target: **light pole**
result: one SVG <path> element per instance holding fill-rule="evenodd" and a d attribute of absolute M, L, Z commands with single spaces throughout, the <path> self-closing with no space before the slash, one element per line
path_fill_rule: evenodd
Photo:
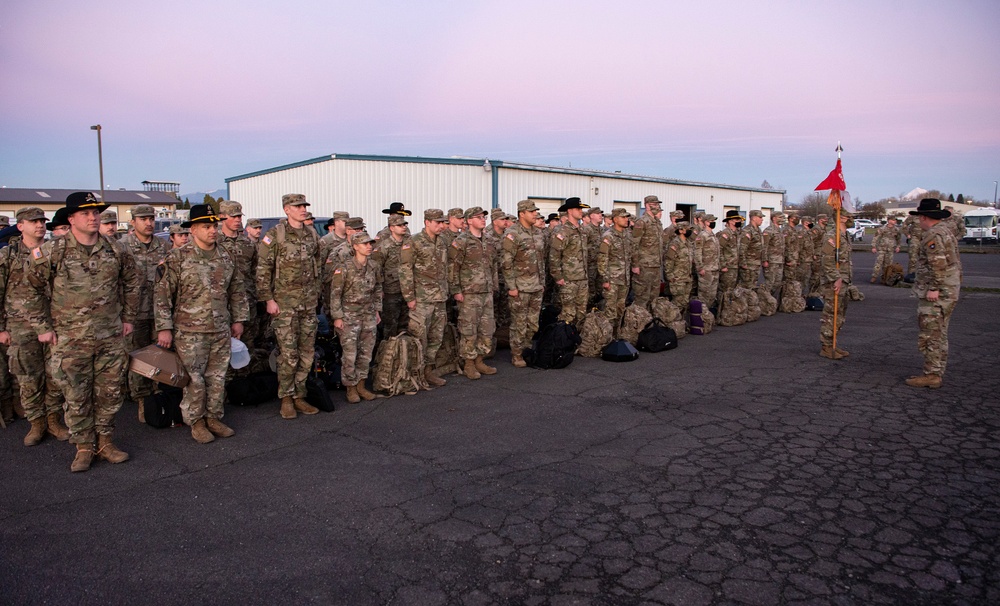
<path fill-rule="evenodd" d="M 97 131 L 98 141 L 99 163 L 101 194 L 101 203 L 106 205 L 105 196 L 105 189 L 103 173 L 103 160 L 102 149 L 101 132 L 102 128 L 100 124 L 90 126 L 91 130 Z"/>
<path fill-rule="evenodd" d="M 993 204 L 995 209 L 997 206 L 997 191 L 998 181 L 994 181 L 995 190 L 994 195 L 994 200 Z"/>

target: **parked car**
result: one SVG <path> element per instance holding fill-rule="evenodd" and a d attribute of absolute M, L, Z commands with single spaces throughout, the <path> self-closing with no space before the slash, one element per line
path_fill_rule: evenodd
<path fill-rule="evenodd" d="M 853 227 L 847 229 L 847 232 L 852 241 L 863 241 L 866 229 L 870 228 L 873 230 L 881 227 L 881 224 L 865 219 L 855 219 Z"/>

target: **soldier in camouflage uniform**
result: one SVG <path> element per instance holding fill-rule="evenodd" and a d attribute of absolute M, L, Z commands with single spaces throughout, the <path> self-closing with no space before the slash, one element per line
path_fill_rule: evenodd
<path fill-rule="evenodd" d="M 33 291 L 25 303 L 25 312 L 41 343 L 50 345 L 51 365 L 54 379 L 65 397 L 65 417 L 70 433 L 70 441 L 78 448 L 70 471 L 87 471 L 95 454 L 95 436 L 97 440 L 97 456 L 113 463 L 128 461 L 128 455 L 113 444 L 114 416 L 121 406 L 128 360 L 123 338 L 132 332 L 137 312 L 142 280 L 131 255 L 124 254 L 99 232 L 100 213 L 107 208 L 90 192 L 76 192 L 67 197 L 66 206 L 71 232 L 32 250 L 33 263 L 25 278 Z"/>
<path fill-rule="evenodd" d="M 492 341 L 496 326 L 494 318 L 493 299 L 493 287 L 496 282 L 496 266 L 493 259 L 493 248 L 484 236 L 487 212 L 480 207 L 474 207 L 467 210 L 464 216 L 468 229 L 455 238 L 448 249 L 448 267 L 449 289 L 458 306 L 457 328 L 460 335 L 459 354 L 464 361 L 463 373 L 470 379 L 477 380 L 484 374 L 491 375 L 496 373 L 496 369 L 485 364 L 484 359 L 492 349 Z"/>
<path fill-rule="evenodd" d="M 589 296 L 589 287 L 587 263 L 589 254 L 586 235 L 579 223 L 583 217 L 584 210 L 590 207 L 582 203 L 578 197 L 570 197 L 560 206 L 559 211 L 567 213 L 568 220 L 556 228 L 551 236 L 548 257 L 548 270 L 558 288 L 560 311 L 559 320 L 578 326 L 586 315 Z"/>
<path fill-rule="evenodd" d="M 70 230 L 70 225 L 68 219 L 67 211 L 66 207 L 62 207 L 55 212 L 51 222 L 46 223 L 46 227 L 52 234 L 52 239 L 66 235 Z"/>
<path fill-rule="evenodd" d="M 446 381 L 433 373 L 434 361 L 443 341 L 446 321 L 446 303 L 448 296 L 447 260 L 448 252 L 441 235 L 447 228 L 448 219 L 440 209 L 430 209 L 424 212 L 424 229 L 401 246 L 400 255 L 400 287 L 410 313 L 408 332 L 424 344 L 424 375 L 429 384 L 436 387 L 445 385 Z"/>
<path fill-rule="evenodd" d="M 466 225 L 465 218 L 465 212 L 463 208 L 450 208 L 447 214 L 448 224 L 447 228 L 441 233 L 441 237 L 446 247 L 450 246 L 456 237 L 464 230 Z"/>
<path fill-rule="evenodd" d="M 692 249 L 687 239 L 692 233 L 689 222 L 685 221 L 678 221 L 674 224 L 673 237 L 664 247 L 664 273 L 669 289 L 671 300 L 682 313 L 688 309 L 693 286 L 692 271 Z"/>
<path fill-rule="evenodd" d="M 604 231 L 601 239 L 597 263 L 598 278 L 605 300 L 604 315 L 610 321 L 616 335 L 625 311 L 625 304 L 630 284 L 632 251 L 633 243 L 632 234 L 628 227 L 633 217 L 625 208 L 615 208 L 610 215 L 613 221 L 612 228 Z"/>
<path fill-rule="evenodd" d="M 115 211 L 107 210 L 101 213 L 101 217 L 100 233 L 111 239 L 117 239 L 118 235 L 117 233 L 118 223 L 117 213 Z"/>
<path fill-rule="evenodd" d="M 242 228 L 242 204 L 234 201 L 224 201 L 219 204 L 220 232 L 216 243 L 224 249 L 235 264 L 239 279 L 246 291 L 245 296 L 248 306 L 247 317 L 242 321 L 243 329 L 240 339 L 252 354 L 258 341 L 262 336 L 262 318 L 267 315 L 263 305 L 258 305 L 256 291 L 256 270 L 258 262 L 257 245 L 250 241 Z M 186 229 L 182 223 L 179 228 Z"/>
<path fill-rule="evenodd" d="M 953 206 L 947 205 L 944 210 L 950 211 L 951 216 L 943 220 L 951 230 L 958 243 L 965 237 L 966 229 L 963 216 L 955 210 Z"/>
<path fill-rule="evenodd" d="M 761 267 L 768 267 L 767 254 L 760 226 L 763 221 L 763 213 L 758 210 L 751 210 L 748 214 L 748 223 L 742 229 L 740 235 L 738 284 L 744 288 L 755 289 L 761 272 Z"/>
<path fill-rule="evenodd" d="M 913 293 L 918 299 L 917 314 L 919 330 L 918 349 L 924 357 L 923 375 L 917 375 L 906 380 L 907 385 L 917 387 L 940 388 L 946 368 L 948 355 L 948 330 L 951 316 L 959 299 L 962 275 L 961 261 L 958 250 L 958 240 L 947 220 L 951 211 L 940 209 L 940 200 L 928 198 L 921 200 L 917 210 L 908 213 L 920 222 L 923 236 L 919 244 Z"/>
<path fill-rule="evenodd" d="M 500 265 L 502 250 L 503 237 L 505 230 L 511 226 L 516 219 L 498 207 L 491 210 L 491 223 L 484 235 L 484 239 L 490 247 L 496 281 L 493 286 L 494 316 L 496 329 L 509 328 L 510 322 L 510 311 L 509 298 Z"/>
<path fill-rule="evenodd" d="M 169 229 L 169 233 L 170 249 L 182 247 L 190 241 L 190 230 L 183 228 L 181 224 L 174 224 Z"/>
<path fill-rule="evenodd" d="M 395 336 L 406 330 L 409 320 L 408 313 L 409 309 L 402 295 L 399 276 L 401 246 L 409 240 L 406 216 L 401 214 L 392 214 L 389 218 L 388 233 L 377 240 L 372 259 L 379 267 L 381 272 L 383 297 L 381 315 L 382 334 L 386 338 Z"/>
<path fill-rule="evenodd" d="M 256 276 L 258 300 L 265 302 L 265 308 L 270 317 L 278 347 L 278 375 L 281 404 L 280 415 L 286 419 L 295 419 L 298 411 L 304 414 L 315 414 L 319 411 L 306 401 L 306 381 L 315 361 L 315 340 L 317 328 L 316 309 L 320 294 L 319 237 L 314 228 L 305 226 L 304 221 L 309 204 L 303 194 L 285 194 L 281 199 L 286 216 L 262 238 L 258 246 L 258 262 Z"/>
<path fill-rule="evenodd" d="M 779 291 L 784 281 L 785 251 L 786 246 L 784 229 L 785 219 L 784 213 L 778 212 L 772 212 L 770 225 L 762 231 L 763 248 L 766 253 L 766 265 L 764 269 L 764 285 L 767 291 L 776 297 L 780 295 Z"/>
<path fill-rule="evenodd" d="M 660 201 L 656 195 L 649 195 L 644 198 L 645 213 L 635 221 L 632 230 L 634 246 L 632 252 L 632 286 L 635 304 L 649 308 L 651 303 L 660 293 L 663 264 L 662 256 L 663 250 L 663 228 L 660 219 L 662 214 Z"/>
<path fill-rule="evenodd" d="M 379 265 L 370 259 L 373 252 L 375 240 L 363 231 L 351 236 L 350 242 L 355 252 L 354 256 L 335 269 L 332 277 L 329 315 L 342 346 L 342 381 L 347 390 L 346 399 L 352 403 L 358 403 L 361 399 L 372 400 L 376 397 L 365 385 L 376 340 L 376 333 L 382 307 L 382 277 Z"/>
<path fill-rule="evenodd" d="M 846 230 L 847 222 L 852 217 L 850 213 L 842 209 L 840 213 L 840 227 L 839 246 L 836 233 L 831 229 L 825 234 L 821 252 L 820 293 L 824 302 L 821 320 L 820 337 L 822 347 L 819 355 L 831 359 L 840 359 L 849 356 L 847 351 L 834 345 L 833 339 L 835 330 L 839 334 L 845 318 L 852 273 L 851 246 Z M 836 329 L 834 329 L 834 312 L 836 308 Z"/>
<path fill-rule="evenodd" d="M 381 210 L 383 214 L 389 215 L 387 219 L 388 224 L 377 233 L 375 237 L 376 243 L 389 235 L 393 216 L 397 216 L 401 217 L 405 220 L 412 215 L 411 211 L 405 209 L 405 204 L 398 202 L 392 202 L 388 208 Z M 408 238 L 410 235 L 408 229 L 404 235 Z M 377 250 L 378 244 L 375 245 Z M 385 314 L 382 314 L 384 319 Z"/>
<path fill-rule="evenodd" d="M 593 307 L 604 292 L 597 280 L 597 259 L 601 244 L 603 228 L 603 211 L 598 207 L 592 207 L 586 211 L 583 222 L 582 229 L 587 239 L 588 254 L 587 258 L 588 290 L 589 295 L 588 308 Z"/>
<path fill-rule="evenodd" d="M 328 250 L 325 255 L 320 257 L 322 278 L 321 299 L 325 310 L 329 308 L 328 300 L 333 271 L 344 264 L 356 254 L 351 243 L 351 238 L 356 234 L 366 231 L 366 226 L 362 217 L 350 217 L 344 222 L 346 233 L 346 239 Z"/>
<path fill-rule="evenodd" d="M 740 234 L 739 230 L 742 225 L 742 218 L 737 210 L 728 210 L 724 220 L 725 228 L 717 234 L 717 241 L 719 245 L 719 255 L 720 275 L 717 301 L 721 301 L 727 293 L 733 290 L 738 283 Z"/>
<path fill-rule="evenodd" d="M 670 223 L 663 231 L 663 242 L 665 247 L 674 237 L 676 232 L 676 226 L 677 222 L 684 220 L 684 214 L 681 210 L 670 211 L 668 216 Z"/>
<path fill-rule="evenodd" d="M 811 276 L 807 293 L 811 295 L 820 296 L 819 290 L 821 281 L 822 269 L 821 263 L 823 243 L 829 222 L 829 216 L 821 213 L 817 215 L 817 222 L 810 228 L 810 232 L 813 243 L 813 256 L 811 266 Z"/>
<path fill-rule="evenodd" d="M 260 219 L 252 218 L 247 221 L 245 232 L 249 240 L 255 244 L 257 244 L 260 240 L 263 225 Z"/>
<path fill-rule="evenodd" d="M 5 376 L 8 357 L 10 373 L 17 377 L 24 416 L 32 425 L 24 440 L 25 446 L 37 445 L 48 433 L 60 441 L 66 441 L 70 435 L 63 423 L 62 397 L 47 366 L 48 346 L 40 343 L 27 313 L 28 297 L 34 296 L 34 292 L 26 281 L 26 272 L 30 270 L 32 259 L 31 252 L 43 244 L 46 219 L 43 211 L 35 206 L 18 209 L 15 218 L 21 236 L 10 238 L 8 246 L 0 250 L 0 345 L 9 346 L 3 361 Z"/>
<path fill-rule="evenodd" d="M 903 235 L 901 230 L 897 227 L 895 218 L 890 217 L 886 225 L 877 229 L 873 237 L 872 252 L 876 257 L 870 281 L 872 283 L 880 280 L 885 268 L 889 267 L 893 262 L 893 252 L 898 253 L 901 247 Z"/>
<path fill-rule="evenodd" d="M 799 221 L 797 215 L 789 214 L 787 223 L 782 226 L 782 234 L 784 238 L 784 259 L 783 282 L 786 283 L 798 280 L 800 271 L 799 266 L 799 260 L 801 253 L 803 238 L 801 233 L 795 228 Z"/>
<path fill-rule="evenodd" d="M 130 352 L 152 344 L 154 340 L 153 297 L 156 273 L 156 268 L 169 251 L 165 242 L 153 235 L 155 220 L 155 211 L 151 205 L 141 204 L 132 209 L 132 231 L 119 241 L 132 257 L 141 280 L 139 306 L 134 331 L 126 339 L 126 346 Z M 137 403 L 140 422 L 144 422 L 144 398 L 152 394 L 155 387 L 153 381 L 134 373 L 128 373 L 128 383 L 130 399 Z"/>
<path fill-rule="evenodd" d="M 190 382 L 184 388 L 180 406 L 184 422 L 191 427 L 192 438 L 203 444 L 214 441 L 215 437 L 231 437 L 235 432 L 223 423 L 226 373 L 230 363 L 231 337 L 240 339 L 249 311 L 248 290 L 244 282 L 245 277 L 233 255 L 217 242 L 225 233 L 220 234 L 216 225 L 222 220 L 209 205 L 201 204 L 191 207 L 188 221 L 180 225 L 192 231 L 192 242 L 187 246 L 173 249 L 158 270 L 155 298 L 155 320 L 158 346 L 167 349 L 174 347 L 190 377 Z M 225 203 L 231 227 L 243 213 L 232 202 Z"/>
<path fill-rule="evenodd" d="M 510 344 L 513 366 L 521 368 L 527 366 L 521 354 L 537 330 L 545 281 L 545 245 L 539 229 L 534 226 L 538 217 L 538 209 L 531 200 L 518 201 L 518 221 L 505 232 L 502 245 L 501 267 L 510 301 L 511 318 L 510 331 Z"/>
<path fill-rule="evenodd" d="M 332 218 L 329 220 L 333 222 L 333 230 L 328 229 L 327 233 L 320 238 L 319 252 L 321 260 L 325 261 L 332 250 L 339 247 L 348 241 L 348 237 L 346 223 L 350 216 L 348 212 L 344 211 L 335 211 Z"/>
<path fill-rule="evenodd" d="M 720 258 L 720 249 L 719 242 L 714 232 L 717 218 L 714 214 L 705 214 L 702 218 L 702 226 L 695 238 L 693 250 L 693 266 L 697 276 L 697 298 L 710 308 L 716 307 L 719 284 Z"/>

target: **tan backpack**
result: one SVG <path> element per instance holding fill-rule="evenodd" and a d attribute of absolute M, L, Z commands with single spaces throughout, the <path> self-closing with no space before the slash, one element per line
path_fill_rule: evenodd
<path fill-rule="evenodd" d="M 782 313 L 799 313 L 805 310 L 806 306 L 806 301 L 802 294 L 802 286 L 801 282 L 795 281 L 786 281 L 783 285 L 781 295 L 781 299 L 779 309 Z"/>
<path fill-rule="evenodd" d="M 755 290 L 737 287 L 736 291 L 742 291 L 741 295 L 745 298 L 747 311 L 746 314 L 746 322 L 753 322 L 758 320 L 761 316 L 761 309 L 759 299 Z"/>
<path fill-rule="evenodd" d="M 761 285 L 756 290 L 756 294 L 758 298 L 760 313 L 761 316 L 773 316 L 777 311 L 778 303 L 776 298 L 769 292 L 765 286 Z"/>
<path fill-rule="evenodd" d="M 650 312 L 643 306 L 632 304 L 626 308 L 618 334 L 618 338 L 627 341 L 634 346 L 636 345 L 639 333 L 647 326 L 652 319 Z"/>
<path fill-rule="evenodd" d="M 737 287 L 738 288 L 725 292 L 719 303 L 719 314 L 717 318 L 717 324 L 720 326 L 738 326 L 745 323 L 747 311 L 746 306 L 746 301 L 742 296 L 737 294 L 737 290 L 744 290 Z"/>
<path fill-rule="evenodd" d="M 609 320 L 600 312 L 595 310 L 587 314 L 582 321 L 580 332 L 581 342 L 577 349 L 577 354 L 586 357 L 596 358 L 601 357 L 602 350 L 613 340 L 613 328 Z"/>
<path fill-rule="evenodd" d="M 373 379 L 373 389 L 391 396 L 403 393 L 413 394 L 420 390 L 428 388 L 424 373 L 423 347 L 419 340 L 405 333 L 382 340 L 375 357 L 375 369 Z"/>

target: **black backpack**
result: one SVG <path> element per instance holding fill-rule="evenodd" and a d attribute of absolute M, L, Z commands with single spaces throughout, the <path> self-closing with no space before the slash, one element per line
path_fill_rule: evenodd
<path fill-rule="evenodd" d="M 227 384 L 226 389 L 229 405 L 255 406 L 275 400 L 278 396 L 279 382 L 275 373 L 268 371 L 257 372 L 244 377 L 235 377 Z"/>
<path fill-rule="evenodd" d="M 637 348 L 641 351 L 652 352 L 654 353 L 676 348 L 678 345 L 678 338 L 676 332 L 662 323 L 658 318 L 654 318 L 638 335 L 637 344 Z"/>
<path fill-rule="evenodd" d="M 149 427 L 160 428 L 165 428 L 184 425 L 180 404 L 184 392 L 179 388 L 162 385 L 159 392 L 143 397 L 144 415 L 145 422 Z"/>
<path fill-rule="evenodd" d="M 575 327 L 562 321 L 558 321 L 540 329 L 533 341 L 533 347 L 525 350 L 522 355 L 526 363 L 532 367 L 544 369 L 553 369 L 564 368 L 572 363 L 576 349 L 581 341 L 580 337 Z"/>
<path fill-rule="evenodd" d="M 322 377 L 314 373 L 310 373 L 306 381 L 307 394 L 306 395 L 306 401 L 320 410 L 326 412 L 335 412 L 335 404 L 329 393 Z"/>

